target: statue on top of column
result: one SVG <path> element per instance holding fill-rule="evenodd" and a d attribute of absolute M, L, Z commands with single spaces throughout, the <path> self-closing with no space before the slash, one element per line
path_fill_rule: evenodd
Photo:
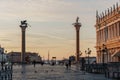
<path fill-rule="evenodd" d="M 27 26 L 27 21 L 25 20 L 23 21 L 21 21 L 21 26 L 24 26 L 22 25 Z"/>
<path fill-rule="evenodd" d="M 78 23 L 79 17 L 76 18 L 76 23 Z"/>

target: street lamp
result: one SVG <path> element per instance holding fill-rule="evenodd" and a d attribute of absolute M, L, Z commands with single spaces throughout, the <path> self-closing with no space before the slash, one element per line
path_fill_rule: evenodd
<path fill-rule="evenodd" d="M 3 53 L 4 55 L 3 50 L 1 54 L 2 54 L 2 62 L 1 60 L 2 69 L 3 71 Z"/>
<path fill-rule="evenodd" d="M 88 47 L 88 50 L 85 50 L 85 52 L 88 56 L 87 55 L 88 59 L 88 66 L 90 64 L 89 60 L 89 56 L 91 53 L 91 51 Z"/>
<path fill-rule="evenodd" d="M 103 66 L 105 62 L 104 58 L 105 60 L 104 55 L 107 54 L 108 51 L 106 50 L 108 50 L 105 44 L 103 44 L 102 47 L 103 47 L 102 52 L 103 52 L 102 57 Z M 107 62 L 107 61 L 106 60 L 106 62 Z"/>

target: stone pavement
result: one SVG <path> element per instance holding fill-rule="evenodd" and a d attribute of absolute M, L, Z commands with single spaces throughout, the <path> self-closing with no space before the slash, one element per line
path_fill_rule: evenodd
<path fill-rule="evenodd" d="M 110 79 L 105 78 L 103 74 L 92 74 L 80 71 L 79 70 L 77 71 L 73 65 L 70 70 L 69 68 L 68 70 L 64 67 L 66 66 L 61 66 L 57 65 L 53 66 L 46 65 L 40 66 L 42 65 L 36 65 L 35 69 L 33 66 L 34 65 L 27 65 L 26 68 L 26 76 L 27 80 L 112 80 Z M 21 66 L 15 65 L 17 66 L 13 66 L 13 80 L 22 80 L 21 77 Z"/>

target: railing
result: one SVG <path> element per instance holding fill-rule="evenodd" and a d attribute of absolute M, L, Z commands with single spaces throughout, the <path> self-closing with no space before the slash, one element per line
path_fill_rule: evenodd
<path fill-rule="evenodd" d="M 90 65 L 86 64 L 85 67 L 85 71 L 89 73 L 98 73 L 105 74 L 105 77 L 110 78 L 116 79 L 120 79 L 120 62 L 110 62 L 106 64 L 97 64 L 99 63 L 95 64 L 88 64 Z"/>
<path fill-rule="evenodd" d="M 120 79 L 120 62 L 111 62 L 107 64 L 107 69 L 105 75 L 107 78 L 112 78 L 116 79 L 114 78 Z"/>
<path fill-rule="evenodd" d="M 6 64 L 8 65 L 4 64 L 3 67 L 1 64 L 0 69 L 0 80 L 12 80 L 12 65 L 10 64 L 11 65 Z"/>
<path fill-rule="evenodd" d="M 104 64 L 86 64 L 85 67 L 85 71 L 91 73 L 105 73 L 105 68 L 106 64 L 102 65 Z"/>

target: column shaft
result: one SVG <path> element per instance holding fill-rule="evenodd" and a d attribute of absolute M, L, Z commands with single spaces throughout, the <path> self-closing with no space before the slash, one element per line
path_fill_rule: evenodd
<path fill-rule="evenodd" d="M 22 61 L 24 64 L 25 60 L 25 30 L 22 29 Z"/>
<path fill-rule="evenodd" d="M 77 30 L 76 33 L 76 51 L 77 61 L 79 61 L 79 30 Z"/>

